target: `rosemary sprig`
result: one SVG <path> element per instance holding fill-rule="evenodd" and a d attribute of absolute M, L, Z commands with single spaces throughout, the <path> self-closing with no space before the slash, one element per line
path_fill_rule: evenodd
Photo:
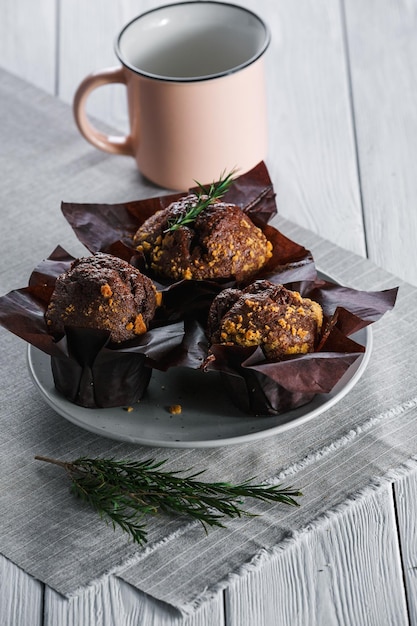
<path fill-rule="evenodd" d="M 268 502 L 278 502 L 289 505 L 299 506 L 294 498 L 302 495 L 300 491 L 290 488 L 282 488 L 281 485 L 251 484 L 247 481 L 237 485 L 233 485 L 227 482 L 202 482 L 196 479 L 203 471 L 180 477 L 181 471 L 161 471 L 160 468 L 167 462 L 151 459 L 140 461 L 119 461 L 112 459 L 91 459 L 82 457 L 70 462 L 61 461 L 42 456 L 35 456 L 35 459 L 55 464 L 63 468 L 71 481 L 71 491 L 92 506 L 107 523 L 111 523 L 114 529 L 119 525 L 134 541 L 143 546 L 147 541 L 146 524 L 145 520 L 146 516 L 160 513 L 186 515 L 201 522 L 206 531 L 209 526 L 223 526 L 223 517 L 233 518 L 252 515 L 241 508 L 243 498 L 253 498 Z"/>
<path fill-rule="evenodd" d="M 172 232 L 195 221 L 199 214 L 211 204 L 223 197 L 230 187 L 233 181 L 236 171 L 232 170 L 229 174 L 222 173 L 219 182 L 214 182 L 207 188 L 197 181 L 195 181 L 199 188 L 197 195 L 197 199 L 195 202 L 189 203 L 189 207 L 184 215 L 180 216 L 170 224 L 164 232 Z"/>

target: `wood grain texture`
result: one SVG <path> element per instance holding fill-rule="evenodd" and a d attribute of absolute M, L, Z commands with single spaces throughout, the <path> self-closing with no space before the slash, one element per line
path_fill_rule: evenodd
<path fill-rule="evenodd" d="M 44 585 L 28 575 L 6 558 L 0 554 L 0 626 L 43 626 L 43 621 L 42 610 Z"/>
<path fill-rule="evenodd" d="M 26 0 L 1 0 L 0 7 L 0 63 L 2 67 L 50 93 L 55 95 L 56 69 L 57 65 L 56 48 L 56 0 L 38 0 L 34 2 Z"/>
<path fill-rule="evenodd" d="M 417 159 L 417 4 L 409 0 L 345 0 L 355 119 L 358 141 L 359 161 L 369 257 L 381 266 L 413 284 L 417 284 L 417 259 L 416 244 L 417 222 L 417 178 L 414 165 Z"/>
<path fill-rule="evenodd" d="M 259 569 L 239 578 L 234 578 L 226 593 L 226 626 L 314 626 L 404 626 L 409 623 L 403 586 L 391 486 L 387 485 L 376 492 L 368 492 L 366 497 L 361 497 L 319 523 L 314 524 L 294 542 L 285 547 Z"/>
<path fill-rule="evenodd" d="M 412 471 L 395 482 L 394 489 L 397 515 L 398 519 L 398 527 L 402 557 L 402 562 L 410 620 L 410 624 L 417 624 L 417 518 L 415 510 L 417 499 L 417 471 Z"/>
<path fill-rule="evenodd" d="M 245 0 L 244 4 L 264 17 L 271 30 L 272 37 L 270 50 L 267 54 L 267 65 L 270 127 L 270 141 L 268 165 L 276 189 L 279 212 L 284 216 L 349 250 L 365 255 L 365 248 L 354 139 L 342 23 L 339 0 L 308 0 L 261 2 Z"/>
<path fill-rule="evenodd" d="M 212 600 L 206 603 L 192 615 L 184 617 L 175 609 L 140 592 L 116 577 L 109 577 L 93 587 L 87 588 L 85 592 L 72 598 L 67 599 L 50 589 L 46 589 L 45 596 L 45 620 L 43 626 L 140 626 L 224 626 L 224 610 L 223 593 L 219 592 Z"/>

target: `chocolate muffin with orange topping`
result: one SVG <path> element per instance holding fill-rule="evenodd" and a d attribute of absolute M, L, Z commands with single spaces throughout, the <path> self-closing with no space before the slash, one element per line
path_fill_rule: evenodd
<path fill-rule="evenodd" d="M 64 334 L 66 326 L 110 331 L 110 341 L 117 343 L 132 339 L 145 333 L 155 313 L 159 297 L 151 280 L 130 264 L 109 254 L 97 253 L 93 256 L 76 259 L 71 265 L 70 269 L 59 276 L 56 281 L 55 288 L 45 315 L 49 332 L 56 336 Z"/>
<path fill-rule="evenodd" d="M 235 205 L 217 201 L 210 203 L 203 195 L 191 194 L 172 203 L 168 207 L 157 212 L 143 223 L 134 236 L 134 242 L 138 250 L 144 254 L 149 268 L 159 276 L 172 280 L 190 279 L 201 280 L 223 279 L 246 280 L 257 273 L 267 262 L 272 255 L 272 246 L 263 233 L 239 207 Z M 206 206 L 199 213 L 198 204 L 206 200 Z M 196 216 L 191 219 L 187 218 L 197 207 Z"/>
<path fill-rule="evenodd" d="M 298 292 L 289 290 L 282 285 L 277 285 L 265 280 L 259 280 L 243 289 L 225 289 L 214 299 L 209 312 L 208 323 L 208 331 L 211 343 L 236 345 L 245 347 L 260 346 L 268 360 L 278 360 L 287 355 L 312 353 L 317 345 L 323 321 L 323 312 L 319 304 L 307 298 L 303 298 Z"/>

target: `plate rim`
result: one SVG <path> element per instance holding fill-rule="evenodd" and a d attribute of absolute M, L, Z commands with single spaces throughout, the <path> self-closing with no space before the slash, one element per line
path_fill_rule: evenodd
<path fill-rule="evenodd" d="M 309 403 L 299 409 L 306 409 L 305 413 L 291 420 L 252 432 L 229 437 L 213 439 L 181 440 L 166 440 L 124 436 L 114 432 L 106 431 L 102 428 L 93 426 L 80 420 L 74 412 L 108 411 L 110 409 L 90 409 L 81 407 L 72 403 L 59 394 L 55 389 L 52 395 L 40 380 L 34 358 L 37 352 L 47 358 L 51 357 L 29 343 L 27 349 L 27 365 L 31 378 L 40 394 L 50 407 L 65 419 L 84 430 L 100 435 L 113 440 L 147 446 L 173 448 L 211 448 L 237 444 L 248 443 L 272 436 L 280 434 L 314 419 L 331 408 L 340 401 L 350 392 L 360 379 L 365 371 L 369 362 L 373 345 L 373 336 L 371 327 L 367 326 L 361 330 L 365 330 L 365 350 L 351 366 L 356 366 L 356 370 L 343 387 L 332 396 L 332 392 L 320 395 L 331 396 L 321 404 L 310 411 L 308 409 Z M 50 376 L 53 385 L 51 370 Z"/>

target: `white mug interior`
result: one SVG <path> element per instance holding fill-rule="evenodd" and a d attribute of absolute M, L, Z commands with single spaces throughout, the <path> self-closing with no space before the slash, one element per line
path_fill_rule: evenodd
<path fill-rule="evenodd" d="M 222 76 L 236 71 L 253 63 L 264 53 L 269 44 L 270 35 L 265 23 L 255 14 L 242 7 L 229 3 L 199 1 L 193 2 L 185 2 L 168 5 L 152 10 L 135 18 L 121 31 L 116 43 L 116 53 L 120 61 L 127 67 L 137 73 L 153 78 L 175 81 L 187 81 L 204 80 Z"/>

